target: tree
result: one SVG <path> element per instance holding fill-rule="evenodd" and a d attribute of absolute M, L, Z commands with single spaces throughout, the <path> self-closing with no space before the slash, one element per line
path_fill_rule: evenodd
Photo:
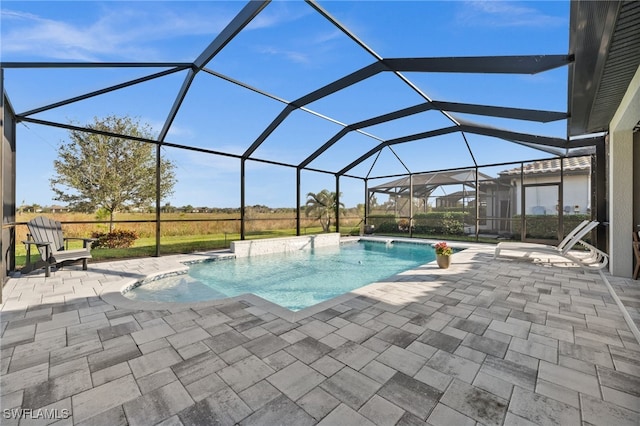
<path fill-rule="evenodd" d="M 172 206 L 170 202 L 166 202 L 161 211 L 164 213 L 175 213 L 177 209 L 175 208 L 177 207 Z"/>
<path fill-rule="evenodd" d="M 337 200 L 336 193 L 324 189 L 317 193 L 309 192 L 307 195 L 308 198 L 305 207 L 305 212 L 306 216 L 312 215 L 318 220 L 319 220 L 324 232 L 329 232 L 331 224 L 331 220 L 335 217 Z M 340 202 L 340 208 L 344 209 L 344 204 Z"/>
<path fill-rule="evenodd" d="M 156 163 L 155 146 L 151 143 L 135 141 L 122 137 L 71 130 L 69 134 L 70 141 L 61 143 L 58 149 L 59 158 L 54 161 L 55 176 L 50 179 L 51 187 L 56 195 L 55 199 L 68 203 L 73 208 L 105 209 L 110 215 L 110 232 L 113 228 L 113 215 L 125 207 L 147 207 L 152 204 L 156 196 Z M 154 139 L 150 126 L 127 116 L 123 117 L 109 116 L 101 119 L 95 118 L 88 128 L 104 132 L 148 139 Z M 160 166 L 160 190 L 161 198 L 171 195 L 176 181 L 174 171 L 175 165 L 168 159 L 161 157 Z"/>

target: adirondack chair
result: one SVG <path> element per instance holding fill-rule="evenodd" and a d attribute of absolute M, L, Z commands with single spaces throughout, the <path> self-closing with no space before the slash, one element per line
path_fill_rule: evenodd
<path fill-rule="evenodd" d="M 49 278 L 52 264 L 56 266 L 65 262 L 69 263 L 82 260 L 83 264 L 83 270 L 87 270 L 87 260 L 92 257 L 90 252 L 91 242 L 96 240 L 93 238 L 71 237 L 64 237 L 61 223 L 52 219 L 42 216 L 38 216 L 27 223 L 28 229 L 27 240 L 23 241 L 26 246 L 27 255 L 25 268 L 22 269 L 23 273 L 27 273 L 35 269 L 45 267 L 45 276 Z M 65 244 L 69 240 L 83 240 L 83 248 L 70 250 L 66 249 Z M 35 245 L 40 254 L 40 259 L 32 263 L 31 260 L 31 247 Z"/>

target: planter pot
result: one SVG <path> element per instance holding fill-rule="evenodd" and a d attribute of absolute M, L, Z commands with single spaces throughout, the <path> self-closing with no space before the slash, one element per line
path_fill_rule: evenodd
<path fill-rule="evenodd" d="M 449 268 L 451 260 L 451 256 L 441 255 L 437 255 L 437 263 L 440 269 L 445 269 Z"/>

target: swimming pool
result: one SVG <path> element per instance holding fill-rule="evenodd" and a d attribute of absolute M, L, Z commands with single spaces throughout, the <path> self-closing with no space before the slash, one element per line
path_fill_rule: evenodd
<path fill-rule="evenodd" d="M 188 274 L 167 277 L 147 283 L 125 293 L 126 297 L 135 300 L 166 302 L 192 302 L 225 298 L 251 293 L 291 310 L 297 311 L 343 294 L 358 288 L 435 260 L 435 251 L 430 245 L 421 244 L 360 241 L 355 243 L 342 244 L 338 247 L 326 247 L 285 253 L 200 263 L 190 265 Z"/>

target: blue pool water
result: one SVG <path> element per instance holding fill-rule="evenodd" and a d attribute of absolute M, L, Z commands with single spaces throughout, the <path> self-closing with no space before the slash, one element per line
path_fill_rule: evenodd
<path fill-rule="evenodd" d="M 333 248 L 319 248 L 315 250 L 201 263 L 190 265 L 188 274 L 163 278 L 140 286 L 126 293 L 129 299 L 169 302 L 191 302 L 225 298 L 251 293 L 294 311 L 300 310 L 396 274 L 435 260 L 435 251 L 431 246 L 422 244 L 385 243 L 362 241 Z"/>

